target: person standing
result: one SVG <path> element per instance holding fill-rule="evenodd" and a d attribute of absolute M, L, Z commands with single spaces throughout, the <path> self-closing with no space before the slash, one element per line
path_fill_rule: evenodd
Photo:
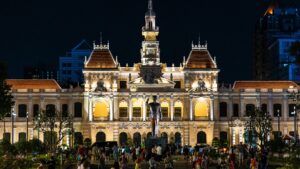
<path fill-rule="evenodd" d="M 105 163 L 105 155 L 106 154 L 102 153 L 99 160 L 99 169 L 105 169 L 106 168 Z"/>
<path fill-rule="evenodd" d="M 149 169 L 157 169 L 157 166 L 158 164 L 155 160 L 153 156 L 152 156 L 149 161 Z"/>
<path fill-rule="evenodd" d="M 161 145 L 158 145 L 156 148 L 157 157 L 158 161 L 161 161 L 162 155 L 162 149 Z"/>
<path fill-rule="evenodd" d="M 173 163 L 173 161 L 169 153 L 167 153 L 167 155 L 165 159 L 164 158 L 165 169 L 173 169 L 174 168 Z"/>

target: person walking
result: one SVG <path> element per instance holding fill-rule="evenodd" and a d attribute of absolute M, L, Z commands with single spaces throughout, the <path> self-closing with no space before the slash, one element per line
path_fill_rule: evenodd
<path fill-rule="evenodd" d="M 105 160 L 105 155 L 106 154 L 102 153 L 99 160 L 99 164 L 98 169 L 106 169 Z"/>
<path fill-rule="evenodd" d="M 142 160 L 140 156 L 139 159 L 138 157 L 135 161 L 135 169 L 141 169 L 141 164 Z"/>
<path fill-rule="evenodd" d="M 157 169 L 157 167 L 158 163 L 156 162 L 154 157 L 152 156 L 149 161 L 149 169 Z"/>

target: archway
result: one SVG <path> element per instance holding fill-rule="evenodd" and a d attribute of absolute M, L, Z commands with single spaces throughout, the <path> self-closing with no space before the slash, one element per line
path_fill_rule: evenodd
<path fill-rule="evenodd" d="M 152 133 L 150 132 L 147 133 L 147 138 L 150 138 L 152 135 Z"/>
<path fill-rule="evenodd" d="M 141 145 L 141 134 L 138 132 L 137 132 L 133 134 L 133 143 L 137 146 Z"/>
<path fill-rule="evenodd" d="M 176 132 L 175 135 L 175 144 L 177 145 L 181 145 L 181 134 L 178 132 Z"/>
<path fill-rule="evenodd" d="M 207 142 L 206 139 L 206 133 L 202 131 L 200 131 L 199 133 L 198 131 L 197 138 L 197 143 L 204 144 Z"/>
<path fill-rule="evenodd" d="M 119 137 L 119 141 L 120 145 L 126 144 L 128 139 L 127 133 L 123 132 L 121 133 L 120 133 Z"/>
<path fill-rule="evenodd" d="M 162 138 L 165 138 L 167 143 L 168 143 L 168 134 L 166 132 L 162 132 L 161 135 Z"/>
<path fill-rule="evenodd" d="M 96 136 L 96 142 L 105 142 L 106 140 L 106 136 L 104 132 L 98 132 Z"/>

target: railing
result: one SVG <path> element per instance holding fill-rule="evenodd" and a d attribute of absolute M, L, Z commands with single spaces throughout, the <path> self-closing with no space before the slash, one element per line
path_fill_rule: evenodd
<path fill-rule="evenodd" d="M 96 121 L 108 121 L 110 119 L 107 117 L 94 117 L 93 120 Z"/>

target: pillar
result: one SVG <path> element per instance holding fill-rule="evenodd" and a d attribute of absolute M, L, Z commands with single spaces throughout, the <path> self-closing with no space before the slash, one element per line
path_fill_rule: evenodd
<path fill-rule="evenodd" d="M 283 108 L 282 115 L 285 122 L 287 120 L 288 110 L 288 97 L 289 96 L 285 95 L 283 97 Z"/>
<path fill-rule="evenodd" d="M 93 121 L 92 110 L 92 95 L 89 95 L 88 100 L 88 118 L 91 123 Z"/>
<path fill-rule="evenodd" d="M 171 95 L 170 104 L 170 109 L 171 117 L 171 121 L 174 121 L 174 99 L 173 95 Z"/>
<path fill-rule="evenodd" d="M 129 121 L 132 121 L 132 97 L 130 94 L 129 99 Z"/>
<path fill-rule="evenodd" d="M 114 105 L 113 96 L 110 96 L 110 109 L 109 120 L 112 121 L 113 121 L 114 107 Z"/>
<path fill-rule="evenodd" d="M 189 116 L 191 122 L 193 119 L 193 96 L 191 95 L 189 99 L 190 101 L 190 114 L 189 112 L 190 118 Z"/>
<path fill-rule="evenodd" d="M 211 96 L 210 99 L 210 120 L 213 121 L 214 119 L 213 120 L 214 114 L 214 96 Z"/>
<path fill-rule="evenodd" d="M 143 121 L 146 121 L 146 112 L 147 114 L 146 110 L 147 112 L 147 107 L 146 103 L 147 105 L 146 100 L 145 94 L 143 97 L 143 112 L 142 117 Z"/>

